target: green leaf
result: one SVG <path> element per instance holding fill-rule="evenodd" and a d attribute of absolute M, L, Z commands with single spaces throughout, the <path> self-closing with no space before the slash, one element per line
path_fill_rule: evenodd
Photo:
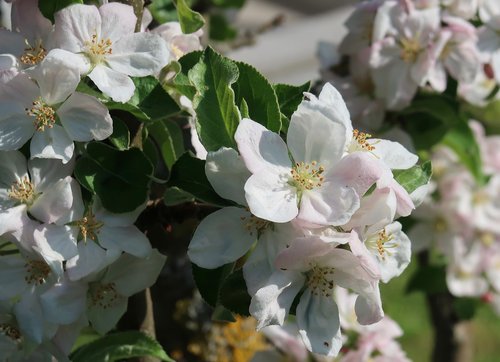
<path fill-rule="evenodd" d="M 48 19 L 53 23 L 54 21 L 54 14 L 58 11 L 70 5 L 75 4 L 83 4 L 83 0 L 38 0 L 38 6 L 43 16 Z"/>
<path fill-rule="evenodd" d="M 163 361 L 176 362 L 169 357 L 158 342 L 149 336 L 139 331 L 127 331 L 110 334 L 99 339 L 82 346 L 72 353 L 70 357 L 73 362 L 103 361 L 110 362 L 137 357 L 150 356 L 158 358 Z"/>
<path fill-rule="evenodd" d="M 226 17 L 222 14 L 216 14 L 211 14 L 209 20 L 209 35 L 210 39 L 218 41 L 226 41 L 234 39 L 237 35 L 237 30 L 231 26 Z"/>
<path fill-rule="evenodd" d="M 428 183 L 432 175 L 432 169 L 431 162 L 427 161 L 421 165 L 416 165 L 408 169 L 404 170 L 393 170 L 394 179 L 409 193 L 411 193 L 419 187 Z"/>
<path fill-rule="evenodd" d="M 271 131 L 278 133 L 281 128 L 281 118 L 278 100 L 273 88 L 266 78 L 261 75 L 255 68 L 247 64 L 240 62 L 236 62 L 239 72 L 239 76 L 237 80 L 233 85 L 235 93 L 236 104 L 242 104 L 243 99 L 248 107 L 248 112 L 251 119 L 263 125 Z"/>
<path fill-rule="evenodd" d="M 178 62 L 180 64 L 181 68 L 180 72 L 178 72 L 174 79 L 175 89 L 182 94 L 186 96 L 192 101 L 196 93 L 196 89 L 189 79 L 188 74 L 189 70 L 193 68 L 200 60 L 203 54 L 203 51 L 196 51 L 194 52 L 188 53 L 179 59 Z"/>
<path fill-rule="evenodd" d="M 310 81 L 299 86 L 295 86 L 284 84 L 276 84 L 273 86 L 279 103 L 280 110 L 282 114 L 282 131 L 287 131 L 289 122 L 292 115 L 296 110 L 303 99 L 303 93 L 309 91 L 310 87 Z"/>
<path fill-rule="evenodd" d="M 175 6 L 173 0 L 154 0 L 148 7 L 153 17 L 159 25 L 171 21 L 178 21 L 177 11 Z"/>
<path fill-rule="evenodd" d="M 75 168 L 75 175 L 77 179 L 85 188 L 99 196 L 104 207 L 111 212 L 120 213 L 129 212 L 134 210 L 145 202 L 147 198 L 149 189 L 149 185 L 153 170 L 153 166 L 143 152 L 136 148 L 121 151 L 99 142 L 91 142 L 87 145 L 86 154 L 77 161 Z"/>
<path fill-rule="evenodd" d="M 249 316 L 249 309 L 251 298 L 247 291 L 247 287 L 243 275 L 242 269 L 239 269 L 226 278 L 220 289 L 220 300 L 222 305 L 229 310 L 237 314 L 244 316 Z"/>
<path fill-rule="evenodd" d="M 219 298 L 219 291 L 224 281 L 233 269 L 235 263 L 229 263 L 215 269 L 205 269 L 193 264 L 192 265 L 193 276 L 199 291 L 203 299 L 211 306 L 215 308 L 218 304 Z"/>
<path fill-rule="evenodd" d="M 196 199 L 206 203 L 218 206 L 227 206 L 232 204 L 228 201 L 223 199 L 214 191 L 207 178 L 205 172 L 205 161 L 198 159 L 188 153 L 184 153 L 177 161 L 172 168 L 170 178 L 167 185 L 171 187 L 176 187 L 194 196 Z"/>
<path fill-rule="evenodd" d="M 460 320 L 470 320 L 474 317 L 477 310 L 481 302 L 478 298 L 460 297 L 462 298 L 457 298 L 453 300 L 453 307 Z"/>
<path fill-rule="evenodd" d="M 126 103 L 115 102 L 110 101 L 105 104 L 111 110 L 115 109 L 127 111 L 132 114 L 140 120 L 146 122 L 158 120 L 167 118 L 181 111 L 178 105 L 170 96 L 161 85 L 156 78 L 149 76 L 150 77 L 134 78 L 133 80 L 136 87 L 133 97 Z"/>
<path fill-rule="evenodd" d="M 215 151 L 222 147 L 235 147 L 235 142 L 233 137 L 240 120 L 240 114 L 235 104 L 235 95 L 231 86 L 238 78 L 238 67 L 234 62 L 216 53 L 211 47 L 207 48 L 197 64 L 189 71 L 188 75 L 189 79 L 196 88 L 197 92 L 193 100 L 193 104 L 197 117 L 197 131 L 202 143 L 208 151 Z"/>
<path fill-rule="evenodd" d="M 158 145 L 164 161 L 169 170 L 171 169 L 173 165 L 177 160 L 185 151 L 182 131 L 177 123 L 169 120 L 159 121 L 148 125 L 148 129 L 151 135 Z"/>
<path fill-rule="evenodd" d="M 246 0 L 211 0 L 211 2 L 215 5 L 219 7 L 228 8 L 240 8 L 244 5 L 245 1 Z"/>
<path fill-rule="evenodd" d="M 113 117 L 113 132 L 109 139 L 112 144 L 120 150 L 125 150 L 129 148 L 130 140 L 130 133 L 126 124 L 120 119 L 116 117 Z"/>
<path fill-rule="evenodd" d="M 164 201 L 165 205 L 169 206 L 173 206 L 188 202 L 191 202 L 195 200 L 194 196 L 187 192 L 178 188 L 179 187 L 170 187 L 166 189 L 164 196 Z"/>
<path fill-rule="evenodd" d="M 459 122 L 458 103 L 454 100 L 442 95 L 426 94 L 419 94 L 412 103 L 412 104 L 401 112 L 404 117 L 404 122 L 405 128 L 412 137 L 416 148 L 419 150 L 425 150 L 430 148 L 441 141 L 450 128 Z"/>
<path fill-rule="evenodd" d="M 205 24 L 205 20 L 201 14 L 190 9 L 188 5 L 185 0 L 175 0 L 175 4 L 177 8 L 177 12 L 182 32 L 186 34 L 193 33 L 200 29 Z"/>
<path fill-rule="evenodd" d="M 442 142 L 453 150 L 458 157 L 461 163 L 465 165 L 480 184 L 484 184 L 486 180 L 482 167 L 482 163 L 480 150 L 472 131 L 465 120 L 464 119 L 447 132 Z"/>
<path fill-rule="evenodd" d="M 446 277 L 446 271 L 444 266 L 420 266 L 412 276 L 411 276 L 406 288 L 406 292 L 409 293 L 415 291 L 421 291 L 427 294 L 431 294 L 442 293 L 447 291 Z"/>

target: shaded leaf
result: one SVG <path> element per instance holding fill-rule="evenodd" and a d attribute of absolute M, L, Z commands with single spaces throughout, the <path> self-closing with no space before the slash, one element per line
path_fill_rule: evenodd
<path fill-rule="evenodd" d="M 183 33 L 187 34 L 196 32 L 198 30 L 205 24 L 205 20 L 201 14 L 197 12 L 192 10 L 188 5 L 185 0 L 175 0 L 175 5 L 176 5 L 179 22 Z"/>
<path fill-rule="evenodd" d="M 421 165 L 416 165 L 408 169 L 404 170 L 393 170 L 394 179 L 402 186 L 403 186 L 408 193 L 412 193 L 414 191 L 419 187 L 424 185 L 428 183 L 432 175 L 432 168 L 431 163 L 432 162 L 428 161 Z"/>

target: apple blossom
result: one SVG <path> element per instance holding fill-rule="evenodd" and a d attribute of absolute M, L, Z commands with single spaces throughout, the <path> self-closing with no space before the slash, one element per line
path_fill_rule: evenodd
<path fill-rule="evenodd" d="M 118 102 L 127 102 L 133 94 L 136 87 L 129 76 L 140 77 L 156 74 L 169 62 L 170 58 L 165 42 L 157 35 L 146 33 L 134 33 L 136 17 L 131 6 L 118 3 L 109 3 L 98 8 L 91 5 L 76 4 L 67 7 L 55 14 L 55 35 L 58 46 L 62 49 L 79 55 L 86 64 L 85 74 L 91 79 L 102 92 Z"/>

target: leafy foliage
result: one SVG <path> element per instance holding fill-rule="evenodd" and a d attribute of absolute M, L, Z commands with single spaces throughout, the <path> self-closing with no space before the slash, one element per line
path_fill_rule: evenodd
<path fill-rule="evenodd" d="M 53 0 L 49 1 L 39 1 L 38 6 L 43 16 L 50 20 L 52 22 L 54 22 L 54 14 L 60 10 L 70 5 L 75 4 L 83 4 L 83 0 Z"/>
<path fill-rule="evenodd" d="M 177 8 L 177 12 L 179 20 L 180 25 L 183 33 L 194 33 L 204 25 L 205 21 L 202 15 L 195 11 L 191 10 L 186 1 L 184 0 L 175 0 L 175 4 Z"/>
<path fill-rule="evenodd" d="M 402 186 L 403 186 L 408 193 L 412 193 L 414 191 L 419 187 L 428 183 L 432 175 L 432 168 L 431 163 L 432 162 L 428 161 L 421 165 L 416 165 L 411 168 L 404 170 L 393 170 L 394 177 L 397 182 Z"/>

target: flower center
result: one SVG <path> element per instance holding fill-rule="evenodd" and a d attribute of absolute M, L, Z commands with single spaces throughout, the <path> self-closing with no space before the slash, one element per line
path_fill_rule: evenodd
<path fill-rule="evenodd" d="M 311 269 L 309 271 L 307 275 L 307 287 L 311 290 L 312 294 L 317 296 L 321 294 L 326 297 L 330 297 L 333 293 L 334 286 L 333 277 L 335 269 L 330 267 L 320 267 L 316 265 L 311 265 Z"/>
<path fill-rule="evenodd" d="M 272 223 L 270 221 L 264 220 L 252 215 L 248 217 L 241 216 L 243 217 L 239 218 L 244 222 L 244 228 L 248 231 L 250 235 L 254 235 L 254 231 L 259 237 Z"/>
<path fill-rule="evenodd" d="M 28 177 L 24 176 L 21 180 L 17 181 L 13 184 L 8 192 L 8 196 L 12 199 L 24 204 L 31 205 L 36 197 L 33 183 L 31 183 Z"/>
<path fill-rule="evenodd" d="M 104 224 L 98 221 L 92 213 L 93 212 L 89 211 L 86 216 L 85 216 L 80 220 L 76 223 L 79 227 L 84 241 L 87 241 L 87 237 L 93 241 L 97 241 L 97 235 L 100 229 Z"/>
<path fill-rule="evenodd" d="M 366 151 L 370 152 L 376 149 L 374 145 L 369 143 L 367 139 L 371 138 L 371 134 L 365 133 L 360 131 L 354 128 L 353 133 L 353 138 L 351 143 L 349 146 L 348 152 L 350 153 L 358 151 Z"/>
<path fill-rule="evenodd" d="M 93 64 L 97 64 L 103 62 L 106 56 L 112 54 L 112 42 L 109 38 L 103 39 L 99 39 L 98 34 L 94 33 L 89 41 L 84 42 L 85 48 L 86 46 L 85 52 L 88 56 Z"/>
<path fill-rule="evenodd" d="M 394 238 L 392 234 L 388 234 L 384 228 L 379 232 L 371 237 L 366 241 L 366 245 L 377 253 L 382 260 L 385 260 L 386 255 L 391 257 L 392 253 L 388 249 L 394 248 L 398 247 L 399 244 L 391 242 Z"/>
<path fill-rule="evenodd" d="M 6 336 L 17 342 L 19 342 L 20 341 L 22 336 L 19 330 L 11 325 L 7 323 L 1 323 L 0 326 L 0 332 L 4 334 Z"/>
<path fill-rule="evenodd" d="M 34 46 L 30 45 L 27 39 L 25 41 L 26 47 L 23 53 L 20 58 L 21 62 L 26 65 L 33 66 L 39 63 L 44 59 L 47 54 L 46 49 L 42 46 L 42 42 L 39 38 L 36 42 Z"/>
<path fill-rule="evenodd" d="M 98 306 L 105 309 L 113 306 L 117 300 L 121 296 L 116 290 L 115 283 L 108 283 L 106 284 L 97 284 L 92 287 L 90 293 L 90 298 L 91 302 L 94 306 Z"/>
<path fill-rule="evenodd" d="M 34 125 L 37 131 L 44 131 L 46 127 L 51 128 L 54 126 L 56 119 L 55 114 L 55 110 L 50 106 L 43 102 L 41 98 L 36 99 L 38 100 L 33 101 L 31 109 L 27 108 L 25 110 L 27 115 L 31 116 L 35 118 Z"/>
<path fill-rule="evenodd" d="M 400 55 L 401 59 L 407 63 L 414 63 L 419 55 L 422 49 L 418 40 L 419 39 L 413 39 L 403 38 L 400 40 L 401 50 Z"/>
<path fill-rule="evenodd" d="M 182 50 L 177 46 L 173 44 L 170 44 L 170 49 L 173 54 L 174 54 L 176 59 L 178 59 L 180 58 L 185 54 L 183 50 Z"/>
<path fill-rule="evenodd" d="M 437 217 L 437 218 L 434 222 L 434 230 L 439 233 L 445 232 L 448 228 L 448 226 L 446 220 L 442 217 Z"/>
<path fill-rule="evenodd" d="M 480 190 L 475 192 L 472 197 L 472 202 L 475 206 L 487 204 L 490 200 L 490 198 L 488 194 L 484 190 Z"/>
<path fill-rule="evenodd" d="M 296 163 L 291 170 L 292 179 L 290 182 L 290 184 L 296 187 L 299 191 L 310 190 L 322 186 L 324 179 L 323 174 L 325 170 L 323 166 L 318 165 L 316 161 L 312 161 L 311 163 L 303 163 L 305 162 Z"/>
<path fill-rule="evenodd" d="M 51 271 L 50 267 L 48 265 L 45 261 L 39 260 L 31 260 L 26 262 L 25 266 L 27 274 L 26 273 L 25 279 L 26 283 L 34 285 L 40 285 L 44 283 L 48 277 Z"/>

